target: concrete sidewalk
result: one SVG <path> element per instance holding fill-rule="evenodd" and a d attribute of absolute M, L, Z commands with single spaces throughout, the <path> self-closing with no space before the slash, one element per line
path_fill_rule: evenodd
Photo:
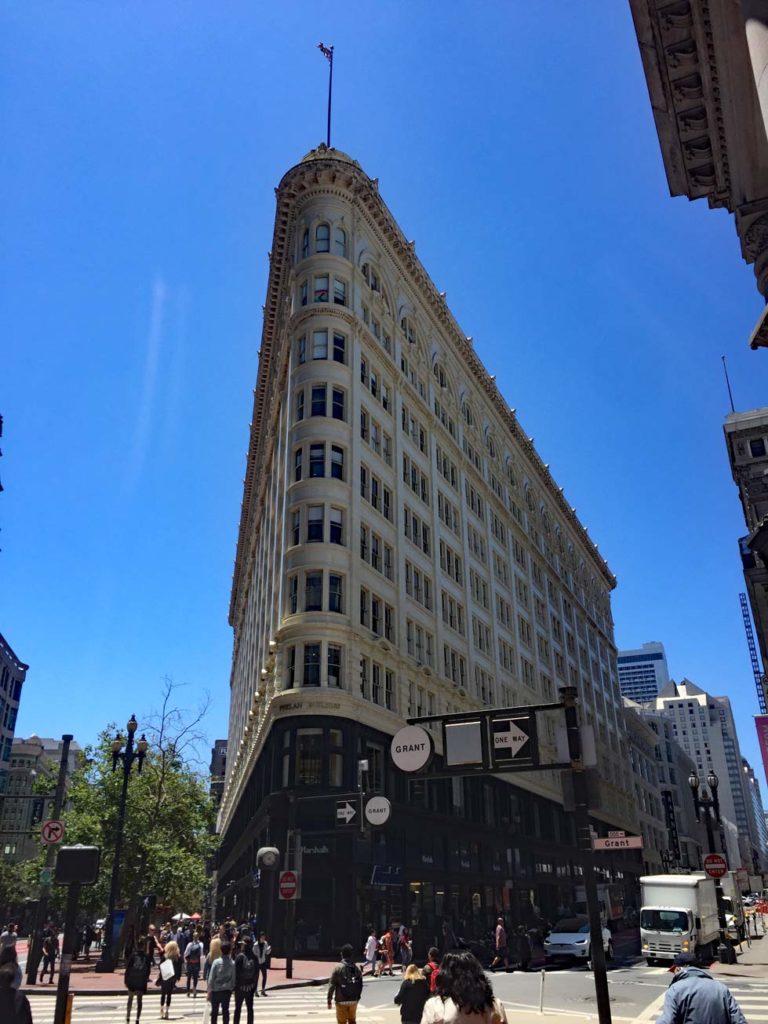
<path fill-rule="evenodd" d="M 714 963 L 709 969 L 712 974 L 727 984 L 729 978 L 741 977 L 746 978 L 768 978 L 768 934 L 763 933 L 757 936 L 751 936 L 751 947 L 744 943 L 741 948 L 742 952 L 738 954 L 736 964 L 726 964 Z"/>

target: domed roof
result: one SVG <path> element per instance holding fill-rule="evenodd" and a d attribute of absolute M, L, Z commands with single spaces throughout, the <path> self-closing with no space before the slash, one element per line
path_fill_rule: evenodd
<path fill-rule="evenodd" d="M 332 147 L 328 147 L 325 143 L 321 143 L 304 156 L 300 162 L 303 163 L 321 159 L 333 159 L 348 163 L 359 168 L 359 163 L 347 154 Z"/>

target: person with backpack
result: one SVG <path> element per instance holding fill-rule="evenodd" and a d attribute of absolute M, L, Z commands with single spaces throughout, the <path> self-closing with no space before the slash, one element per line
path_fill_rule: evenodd
<path fill-rule="evenodd" d="M 431 947 L 428 952 L 428 959 L 426 965 L 421 969 L 428 982 L 430 993 L 434 995 L 437 978 L 440 972 L 439 959 L 440 955 L 438 947 Z"/>
<path fill-rule="evenodd" d="M 200 973 L 203 954 L 203 948 L 200 938 L 199 933 L 196 932 L 187 945 L 183 955 L 186 969 L 186 993 L 189 998 L 191 993 L 194 999 L 197 995 L 197 989 Z"/>
<path fill-rule="evenodd" d="M 404 977 L 399 990 L 394 999 L 395 1004 L 400 1006 L 401 1024 L 420 1024 L 424 1006 L 430 996 L 429 984 L 422 971 L 415 964 L 410 964 L 405 968 Z"/>
<path fill-rule="evenodd" d="M 341 962 L 334 968 L 330 980 L 327 997 L 328 1010 L 332 1009 L 334 998 L 337 1024 L 355 1024 L 356 1020 L 357 1007 L 362 993 L 363 981 L 362 973 L 353 958 L 353 947 L 346 943 L 341 949 Z"/>
<path fill-rule="evenodd" d="M 252 936 L 248 935 L 243 939 L 242 950 L 235 959 L 235 999 L 234 1024 L 239 1024 L 243 1001 L 246 1005 L 247 1015 L 247 1024 L 253 1024 L 253 1005 L 254 995 L 258 996 L 257 988 L 259 973 L 259 961 L 254 953 Z"/>
<path fill-rule="evenodd" d="M 231 958 L 231 944 L 226 941 L 221 943 L 221 955 L 213 961 L 208 978 L 208 1000 L 211 1004 L 211 1024 L 216 1024 L 220 1008 L 222 1013 L 223 1024 L 229 1024 L 229 1005 L 236 978 L 235 966 Z"/>
<path fill-rule="evenodd" d="M 131 956 L 127 959 L 124 977 L 124 982 L 128 992 L 128 998 L 126 1016 L 126 1024 L 130 1024 L 130 1018 L 134 997 L 137 1005 L 136 1024 L 139 1024 L 142 1010 L 143 997 L 146 993 L 152 964 L 152 957 L 147 952 L 147 941 L 145 937 L 140 937 L 136 942 Z"/>
<path fill-rule="evenodd" d="M 258 962 L 261 981 L 261 995 L 265 998 L 267 995 L 266 988 L 267 972 L 271 965 L 271 956 L 272 948 L 268 942 L 265 932 L 260 932 L 258 941 L 254 947 L 254 952 Z"/>
<path fill-rule="evenodd" d="M 46 971 L 49 971 L 49 984 L 53 984 L 54 967 L 59 951 L 59 942 L 58 937 L 52 929 L 48 929 L 45 934 L 42 948 L 43 956 L 41 972 L 39 981 L 42 985 Z"/>

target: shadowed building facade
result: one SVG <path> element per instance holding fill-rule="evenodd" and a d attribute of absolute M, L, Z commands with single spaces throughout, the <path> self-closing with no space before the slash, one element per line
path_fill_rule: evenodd
<path fill-rule="evenodd" d="M 279 946 L 285 916 L 271 875 L 254 871 L 258 846 L 284 846 L 290 818 L 302 832 L 303 864 L 296 930 L 297 951 L 324 953 L 394 919 L 413 925 L 418 949 L 447 933 L 484 934 L 503 907 L 513 920 L 529 920 L 572 903 L 580 872 L 573 858 L 574 834 L 556 773 L 464 779 L 409 779 L 395 769 L 388 754 L 391 738 L 407 717 L 552 701 L 561 685 L 575 684 L 597 739 L 600 782 L 593 822 L 596 829 L 637 827 L 609 601 L 615 579 L 457 323 L 379 194 L 378 184 L 344 153 L 320 145 L 280 182 L 230 610 L 234 639 L 226 779 L 220 808 L 219 909 L 238 917 L 255 911 Z M 353 797 L 359 785 L 392 801 L 392 816 L 385 828 L 336 825 L 336 801 Z M 611 853 L 602 861 L 604 880 L 626 882 L 641 870 L 639 857 Z M 539 723 L 543 760 L 556 761 L 556 714 Z"/>

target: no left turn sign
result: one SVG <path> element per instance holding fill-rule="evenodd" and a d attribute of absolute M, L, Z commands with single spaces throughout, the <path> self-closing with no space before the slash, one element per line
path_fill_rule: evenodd
<path fill-rule="evenodd" d="M 60 843 L 64 836 L 64 825 L 62 821 L 54 819 L 44 822 L 41 829 L 41 838 L 44 844 L 53 845 Z"/>

